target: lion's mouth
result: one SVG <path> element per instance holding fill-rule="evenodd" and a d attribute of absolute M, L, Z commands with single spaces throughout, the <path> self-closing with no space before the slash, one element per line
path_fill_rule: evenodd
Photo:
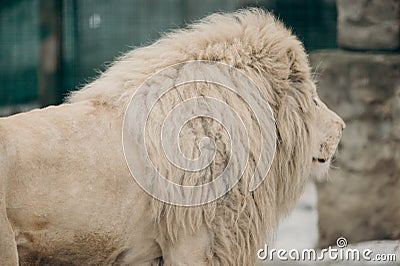
<path fill-rule="evenodd" d="M 324 163 L 325 163 L 330 159 L 328 158 L 329 159 L 323 158 L 321 158 L 313 157 L 312 161 L 313 159 L 313 162 Z"/>

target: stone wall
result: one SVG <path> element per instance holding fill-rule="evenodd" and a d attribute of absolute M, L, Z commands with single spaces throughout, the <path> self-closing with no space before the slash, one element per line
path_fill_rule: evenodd
<path fill-rule="evenodd" d="M 318 91 L 322 100 L 345 120 L 347 126 L 344 131 L 336 160 L 333 165 L 338 167 L 331 170 L 327 181 L 318 184 L 319 245 L 324 246 L 335 243 L 338 237 L 344 236 L 351 242 L 356 242 L 375 239 L 393 239 L 400 238 L 400 54 L 367 54 L 337 50 L 313 52 L 311 58 L 312 65 L 320 66 L 321 75 L 318 86 Z"/>
<path fill-rule="evenodd" d="M 400 0 L 337 0 L 338 12 L 338 45 L 342 47 L 353 49 L 392 50 L 400 49 L 400 41 L 399 37 L 400 27 Z"/>
<path fill-rule="evenodd" d="M 400 0 L 338 0 L 338 44 L 343 48 L 352 48 L 352 51 L 340 50 L 322 50 L 311 53 L 310 59 L 319 79 L 318 90 L 321 99 L 344 119 L 347 125 L 344 131 L 336 160 L 327 180 L 317 183 L 319 226 L 319 246 L 324 247 L 335 243 L 337 238 L 341 236 L 346 237 L 350 243 L 379 239 L 400 239 L 400 52 L 382 52 L 380 50 L 399 49 L 399 10 Z M 380 27 L 388 27 L 394 30 L 386 31 Z M 391 23 L 397 19 L 397 25 Z M 358 23 L 353 22 L 358 18 Z"/>

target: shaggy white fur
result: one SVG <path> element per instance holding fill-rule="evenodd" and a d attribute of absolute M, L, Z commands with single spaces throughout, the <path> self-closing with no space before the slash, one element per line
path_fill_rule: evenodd
<path fill-rule="evenodd" d="M 188 27 L 168 34 L 150 46 L 135 49 L 120 58 L 96 80 L 70 96 L 67 104 L 10 118 L 0 122 L 2 136 L 3 142 L 10 155 L 0 166 L 1 173 L 8 173 L 0 178 L 0 232 L 4 237 L 0 239 L 0 260 L 14 264 L 16 245 L 23 261 L 49 261 L 94 264 L 128 263 L 132 264 L 157 262 L 162 259 L 166 265 L 188 264 L 193 265 L 256 265 L 257 250 L 263 246 L 263 242 L 275 229 L 280 218 L 291 210 L 302 191 L 306 180 L 315 167 L 328 167 L 326 162 L 334 154 L 344 123 L 323 105 L 316 106 L 316 90 L 310 74 L 307 56 L 302 45 L 295 36 L 270 14 L 258 9 L 248 9 L 229 14 L 214 14 Z M 248 192 L 248 183 L 255 168 L 255 159 L 259 148 L 257 135 L 250 137 L 250 156 L 244 176 L 227 195 L 209 204 L 197 207 L 178 207 L 161 202 L 144 193 L 133 181 L 125 164 L 120 137 L 124 113 L 132 95 L 141 83 L 150 75 L 170 65 L 197 59 L 223 62 L 239 69 L 256 82 L 272 108 L 275 117 L 278 140 L 276 152 L 270 172 L 260 187 L 253 192 Z M 182 131 L 183 143 L 188 144 L 191 140 L 188 134 L 195 132 L 195 139 L 205 135 L 213 136 L 218 152 L 214 162 L 199 176 L 183 173 L 161 161 L 160 170 L 171 180 L 180 184 L 197 184 L 212 180 L 223 168 L 229 158 L 229 151 L 225 146 L 229 138 L 219 125 L 205 118 L 199 118 Z M 185 85 L 161 99 L 159 109 L 155 110 L 149 121 L 164 118 L 166 111 L 163 107 L 178 99 L 195 95 L 212 94 L 239 108 L 246 108 L 242 101 L 214 84 Z M 160 147 L 155 144 L 159 136 L 151 130 L 148 136 L 150 157 L 157 160 Z M 17 125 L 34 121 L 31 131 L 27 130 L 17 134 Z M 255 123 L 254 117 L 247 116 L 245 123 L 251 125 Z M 187 151 L 195 155 L 197 151 L 189 147 Z M 12 242 L 12 235 L 16 235 L 16 242 Z M 18 198 L 22 191 L 25 196 Z"/>
<path fill-rule="evenodd" d="M 312 121 L 316 119 L 312 107 L 312 97 L 315 93 L 315 88 L 311 79 L 307 56 L 302 45 L 295 36 L 270 14 L 257 9 L 239 11 L 232 14 L 214 14 L 183 30 L 178 30 L 168 34 L 152 45 L 131 51 L 118 60 L 99 78 L 81 90 L 72 94 L 70 101 L 94 100 L 117 107 L 122 115 L 132 94 L 139 85 L 151 74 L 170 65 L 191 60 L 213 60 L 226 63 L 244 71 L 247 75 L 257 82 L 274 110 L 280 142 L 275 157 L 275 161 L 268 176 L 261 187 L 252 194 L 247 191 L 248 180 L 244 177 L 240 183 L 222 199 L 202 207 L 192 208 L 176 207 L 156 201 L 152 202 L 155 217 L 160 233 L 167 242 L 175 243 L 182 232 L 196 233 L 205 223 L 212 239 L 207 255 L 208 261 L 223 265 L 255 265 L 256 251 L 277 225 L 278 219 L 292 208 L 302 192 L 306 179 L 310 173 L 312 153 Z M 172 170 L 169 174 L 172 180 L 176 174 Z M 219 164 L 223 164 L 226 158 L 219 158 Z M 245 175 L 251 175 L 253 169 L 249 169 Z M 189 184 L 182 179 L 181 184 Z M 149 149 L 158 150 L 158 146 Z"/>

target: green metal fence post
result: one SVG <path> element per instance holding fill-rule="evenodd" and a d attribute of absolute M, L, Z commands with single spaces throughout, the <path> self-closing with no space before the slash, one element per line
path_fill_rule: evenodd
<path fill-rule="evenodd" d="M 58 0 L 40 0 L 39 5 L 40 31 L 40 58 L 38 74 L 38 92 L 40 105 L 45 106 L 61 102 L 62 95 L 60 95 L 62 83 L 61 58 L 62 46 L 62 1 Z"/>

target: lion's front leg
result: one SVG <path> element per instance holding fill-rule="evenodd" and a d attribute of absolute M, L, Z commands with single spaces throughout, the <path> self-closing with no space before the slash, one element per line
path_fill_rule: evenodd
<path fill-rule="evenodd" d="M 202 229 L 194 234 L 180 234 L 176 241 L 172 241 L 168 239 L 160 239 L 159 242 L 162 250 L 163 260 L 163 265 L 169 266 L 176 265 L 180 266 L 187 265 L 211 265 L 210 259 L 211 255 L 210 246 L 211 241 L 208 233 L 206 229 Z"/>
<path fill-rule="evenodd" d="M 15 239 L 14 233 L 9 222 L 7 218 L 5 205 L 4 198 L 0 200 L 0 259 L 1 265 L 8 266 L 14 266 L 18 265 L 18 256 L 17 247 Z"/>
<path fill-rule="evenodd" d="M 6 203 L 5 194 L 6 188 L 5 184 L 6 184 L 4 176 L 0 176 L 0 264 L 7 266 L 14 266 L 18 265 L 18 254 L 17 247 L 15 239 L 15 236 L 10 223 L 7 217 L 6 207 Z M 0 174 L 4 174 L 4 168 L 1 163 L 5 163 L 4 162 L 3 158 L 0 158 L 1 162 L 0 162 Z"/>

